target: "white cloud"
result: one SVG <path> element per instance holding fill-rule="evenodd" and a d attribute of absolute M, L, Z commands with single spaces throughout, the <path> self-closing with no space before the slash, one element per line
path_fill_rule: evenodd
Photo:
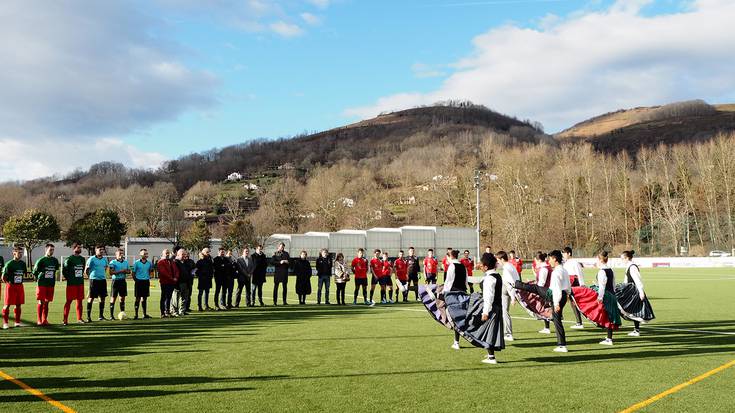
<path fill-rule="evenodd" d="M 284 37 L 294 37 L 302 35 L 304 33 L 303 29 L 299 26 L 295 24 L 285 22 L 285 21 L 280 20 L 270 24 L 269 27 L 272 31 Z"/>
<path fill-rule="evenodd" d="M 0 175 L 3 181 L 21 181 L 54 175 L 62 176 L 78 168 L 87 168 L 93 164 L 106 160 L 121 163 L 130 168 L 155 168 L 161 165 L 166 158 L 159 153 L 143 151 L 116 138 L 103 138 L 84 141 L 62 140 L 50 140 L 44 139 L 32 142 L 15 138 L 0 138 L 0 145 L 3 149 L 3 156 L 0 162 Z"/>
<path fill-rule="evenodd" d="M 372 105 L 347 109 L 344 114 L 366 118 L 387 111 L 450 99 L 468 99 L 508 114 L 540 121 L 550 130 L 558 130 L 588 117 L 616 109 L 695 98 L 717 101 L 735 99 L 735 77 L 731 74 L 735 63 L 735 24 L 735 1 L 701 0 L 689 4 L 689 8 L 682 12 L 651 16 L 639 12 L 650 0 L 620 0 L 604 11 L 578 12 L 566 18 L 546 19 L 540 28 L 525 28 L 510 24 L 492 29 L 474 39 L 474 52 L 452 65 L 454 71 L 437 90 L 427 93 L 404 93 L 383 97 Z"/>
<path fill-rule="evenodd" d="M 322 20 L 320 17 L 310 13 L 306 12 L 305 12 L 300 15 L 303 21 L 308 24 L 314 26 L 321 24 Z"/>
<path fill-rule="evenodd" d="M 307 0 L 307 2 L 319 8 L 324 9 L 328 7 L 332 1 L 328 0 Z"/>

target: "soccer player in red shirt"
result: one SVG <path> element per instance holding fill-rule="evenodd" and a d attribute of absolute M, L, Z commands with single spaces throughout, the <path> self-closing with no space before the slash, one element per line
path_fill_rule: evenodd
<path fill-rule="evenodd" d="M 408 302 L 408 262 L 404 258 L 404 251 L 400 249 L 398 258 L 394 261 L 393 266 L 395 268 L 397 281 L 399 283 L 404 287 L 403 294 L 403 302 Z M 396 292 L 396 301 L 398 301 L 398 295 Z"/>
<path fill-rule="evenodd" d="M 358 292 L 361 286 L 365 305 L 369 304 L 367 297 L 367 281 L 368 263 L 364 256 L 364 249 L 360 248 L 357 252 L 357 256 L 352 260 L 351 269 L 355 278 L 355 285 L 353 305 L 357 304 Z"/>
<path fill-rule="evenodd" d="M 437 282 L 438 261 L 433 257 L 434 251 L 433 249 L 428 249 L 427 254 L 424 260 L 424 272 L 426 280 L 426 284 L 436 284 Z"/>
<path fill-rule="evenodd" d="M 382 270 L 383 270 L 381 258 L 381 252 L 379 249 L 375 249 L 373 258 L 370 261 L 370 270 L 372 275 L 371 279 L 370 298 L 370 304 L 374 306 L 374 292 L 377 285 L 379 285 L 379 280 L 382 275 Z"/>
<path fill-rule="evenodd" d="M 466 269 L 468 277 L 472 276 L 474 268 L 474 264 L 470 256 L 469 250 L 464 250 L 463 254 L 464 256 L 460 261 Z M 474 292 L 474 284 L 469 282 L 468 283 L 470 293 Z"/>
<path fill-rule="evenodd" d="M 514 266 L 520 277 L 522 270 L 523 263 L 520 257 L 517 256 L 514 250 L 510 250 L 512 251 L 509 251 L 509 262 Z"/>
<path fill-rule="evenodd" d="M 381 272 L 379 278 L 379 282 L 381 289 L 381 304 L 393 303 L 393 286 L 391 281 L 391 277 L 393 270 L 392 264 L 389 259 L 389 255 L 387 251 L 382 252 L 381 268 Z M 389 291 L 389 299 L 386 299 L 386 289 L 390 290 Z"/>

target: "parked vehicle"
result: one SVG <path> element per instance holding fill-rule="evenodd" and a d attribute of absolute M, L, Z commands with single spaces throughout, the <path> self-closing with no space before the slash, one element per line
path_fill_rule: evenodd
<path fill-rule="evenodd" d="M 712 257 L 728 257 L 732 254 L 724 251 L 716 250 L 712 250 L 714 251 L 710 251 L 709 256 Z"/>

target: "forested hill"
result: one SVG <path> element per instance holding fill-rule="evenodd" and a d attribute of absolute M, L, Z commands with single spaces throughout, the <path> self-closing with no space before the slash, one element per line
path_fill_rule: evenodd
<path fill-rule="evenodd" d="M 300 170 L 307 170 L 316 165 L 331 165 L 343 160 L 356 161 L 392 153 L 396 156 L 400 153 L 419 147 L 437 145 L 463 137 L 479 137 L 494 133 L 509 136 L 511 141 L 524 143 L 553 142 L 551 137 L 543 133 L 540 125 L 503 115 L 481 106 L 465 103 L 455 103 L 444 105 L 416 108 L 386 114 L 364 121 L 318 133 L 274 140 L 259 140 L 202 153 L 192 154 L 167 163 L 162 169 L 162 174 L 181 191 L 202 180 L 218 181 L 235 170 L 248 176 L 275 169 L 285 164 Z"/>
<path fill-rule="evenodd" d="M 612 112 L 583 121 L 559 133 L 554 137 L 562 143 L 571 143 L 588 142 L 599 151 L 613 153 L 624 151 L 634 153 L 643 147 L 654 147 L 662 144 L 667 145 L 701 142 L 711 139 L 719 134 L 725 134 L 735 131 L 735 105 L 710 105 L 700 100 L 694 100 L 651 107 L 642 107 Z"/>
<path fill-rule="evenodd" d="M 381 115 L 375 118 L 322 132 L 272 140 L 260 139 L 240 144 L 187 155 L 167 162 L 157 171 L 131 170 L 110 162 L 102 162 L 85 171 L 77 171 L 61 179 L 49 178 L 26 182 L 23 186 L 34 194 L 63 188 L 64 193 L 92 193 L 115 187 L 126 187 L 133 184 L 148 186 L 160 181 L 173 183 L 180 194 L 199 181 L 220 182 L 232 172 L 238 172 L 247 177 L 277 172 L 282 166 L 299 171 L 306 171 L 316 166 L 328 166 L 343 160 L 358 161 L 388 154 L 395 156 L 412 148 L 438 146 L 448 142 L 456 142 L 460 150 L 471 151 L 473 144 L 492 134 L 501 135 L 508 143 L 537 143 L 541 141 L 556 144 L 551 137 L 543 133 L 541 125 L 500 114 L 485 107 L 466 102 L 449 102 L 433 106 L 415 108 Z"/>

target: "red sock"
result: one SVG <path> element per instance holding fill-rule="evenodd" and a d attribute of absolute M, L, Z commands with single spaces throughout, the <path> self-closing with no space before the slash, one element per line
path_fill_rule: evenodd
<path fill-rule="evenodd" d="M 8 324 L 9 320 L 9 309 L 7 308 L 3 308 L 2 311 L 2 316 L 4 324 Z"/>
<path fill-rule="evenodd" d="M 77 319 L 79 320 L 83 319 L 82 318 L 83 305 L 81 300 L 77 300 L 76 305 L 76 311 Z"/>
<path fill-rule="evenodd" d="M 70 301 L 66 301 L 64 305 L 63 312 L 63 322 L 66 323 L 68 322 L 68 317 L 69 315 L 71 302 Z"/>
<path fill-rule="evenodd" d="M 20 305 L 17 305 L 15 308 L 14 312 L 15 316 L 15 323 L 20 323 L 21 321 L 21 309 Z"/>
<path fill-rule="evenodd" d="M 42 322 L 44 324 L 48 324 L 49 303 L 48 301 L 46 303 L 45 301 L 43 307 Z"/>
<path fill-rule="evenodd" d="M 37 324 L 41 324 L 42 323 L 43 313 L 43 304 L 39 302 L 37 305 Z M 17 319 L 18 318 L 16 314 L 16 322 L 18 322 Z M 16 305 L 16 312 L 18 307 Z"/>

